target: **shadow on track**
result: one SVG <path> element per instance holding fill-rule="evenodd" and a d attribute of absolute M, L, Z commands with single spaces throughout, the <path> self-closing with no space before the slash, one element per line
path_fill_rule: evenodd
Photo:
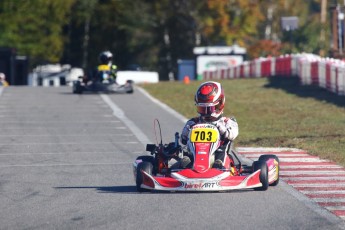
<path fill-rule="evenodd" d="M 135 186 L 98 186 L 100 187 L 94 186 L 66 186 L 62 187 L 54 187 L 54 189 L 94 189 L 97 191 L 101 193 L 137 193 L 136 188 Z"/>
<path fill-rule="evenodd" d="M 282 89 L 287 92 L 291 93 L 303 98 L 313 98 L 323 102 L 331 103 L 337 106 L 341 107 L 345 107 L 345 97 L 336 94 L 319 87 L 315 85 L 301 85 L 298 77 L 278 77 L 276 76 L 268 78 L 269 82 L 265 87 L 270 88 Z"/>
<path fill-rule="evenodd" d="M 169 191 L 160 191 L 156 190 L 145 192 L 139 192 L 136 190 L 136 186 L 98 186 L 100 187 L 94 186 L 64 186 L 60 187 L 54 187 L 54 189 L 69 189 L 73 190 L 84 189 L 94 189 L 100 193 L 121 193 L 132 194 L 130 193 L 137 194 L 153 194 L 157 193 L 162 194 L 186 194 L 184 193 L 193 194 L 198 194 L 205 193 L 203 194 L 212 193 L 216 194 L 223 193 L 239 193 L 250 192 L 254 192 L 254 190 L 248 189 L 239 190 L 223 191 L 201 191 L 203 192 L 197 191 L 177 191 L 173 192 Z"/>

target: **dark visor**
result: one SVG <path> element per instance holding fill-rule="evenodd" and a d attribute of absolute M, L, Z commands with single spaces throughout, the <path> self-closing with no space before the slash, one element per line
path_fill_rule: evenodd
<path fill-rule="evenodd" d="M 205 115 L 209 115 L 216 111 L 216 106 L 205 106 L 197 105 L 197 112 L 200 114 Z"/>

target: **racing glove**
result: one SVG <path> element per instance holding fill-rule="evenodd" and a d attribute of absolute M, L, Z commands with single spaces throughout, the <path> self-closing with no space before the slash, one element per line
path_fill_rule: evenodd
<path fill-rule="evenodd" d="M 227 128 L 222 122 L 218 122 L 217 125 L 217 127 L 221 136 L 225 136 L 226 133 L 228 129 Z"/>
<path fill-rule="evenodd" d="M 188 140 L 188 135 L 191 128 L 193 126 L 196 124 L 193 120 L 189 120 L 185 125 L 182 131 L 181 138 L 181 143 L 184 145 L 186 145 Z"/>
<path fill-rule="evenodd" d="M 226 118 L 226 119 L 218 121 L 216 125 L 219 130 L 220 134 L 223 139 L 234 140 L 238 135 L 238 126 L 237 121 L 233 118 Z"/>

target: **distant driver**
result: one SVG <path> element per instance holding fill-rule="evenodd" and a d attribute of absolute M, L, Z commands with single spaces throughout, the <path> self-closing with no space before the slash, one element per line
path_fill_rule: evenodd
<path fill-rule="evenodd" d="M 109 51 L 103 51 L 99 56 L 100 65 L 97 66 L 96 74 L 95 72 L 93 75 L 93 81 L 96 82 L 101 82 L 104 80 L 109 80 L 107 81 L 116 83 L 117 71 L 117 66 L 112 63 L 113 58 L 113 54 Z M 106 72 L 109 79 L 103 79 L 102 75 L 101 74 L 103 73 Z"/>

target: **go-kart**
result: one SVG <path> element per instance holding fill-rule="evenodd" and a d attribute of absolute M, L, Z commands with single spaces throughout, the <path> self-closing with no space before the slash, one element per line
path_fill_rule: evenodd
<path fill-rule="evenodd" d="M 97 74 L 97 80 L 92 80 L 88 81 L 88 80 L 82 77 L 79 77 L 79 79 L 75 81 L 73 81 L 73 93 L 76 94 L 81 94 L 85 92 L 98 93 L 96 92 L 113 93 L 132 93 L 134 92 L 133 85 L 133 81 L 131 80 L 127 80 L 125 84 L 121 85 L 117 84 L 116 81 L 111 78 L 109 71 L 98 71 Z"/>
<path fill-rule="evenodd" d="M 187 146 L 187 151 L 179 145 L 179 133 L 175 132 L 175 141 L 168 144 L 163 144 L 162 141 L 158 144 L 147 144 L 146 149 L 151 155 L 138 156 L 133 164 L 134 179 L 135 177 L 137 191 L 142 192 L 154 190 L 173 191 L 221 191 L 241 189 L 267 190 L 269 186 L 276 186 L 279 182 L 279 158 L 275 155 L 263 155 L 256 161 L 251 161 L 251 164 L 242 164 L 243 160 L 236 151 L 229 147 L 231 142 L 225 143 L 227 146 L 226 158 L 222 168 L 213 168 L 216 150 L 223 144 L 217 127 L 211 124 L 206 123 L 194 125 L 190 130 Z M 189 153 L 191 159 L 186 161 L 186 157 Z M 175 165 L 169 162 L 175 159 Z"/>

